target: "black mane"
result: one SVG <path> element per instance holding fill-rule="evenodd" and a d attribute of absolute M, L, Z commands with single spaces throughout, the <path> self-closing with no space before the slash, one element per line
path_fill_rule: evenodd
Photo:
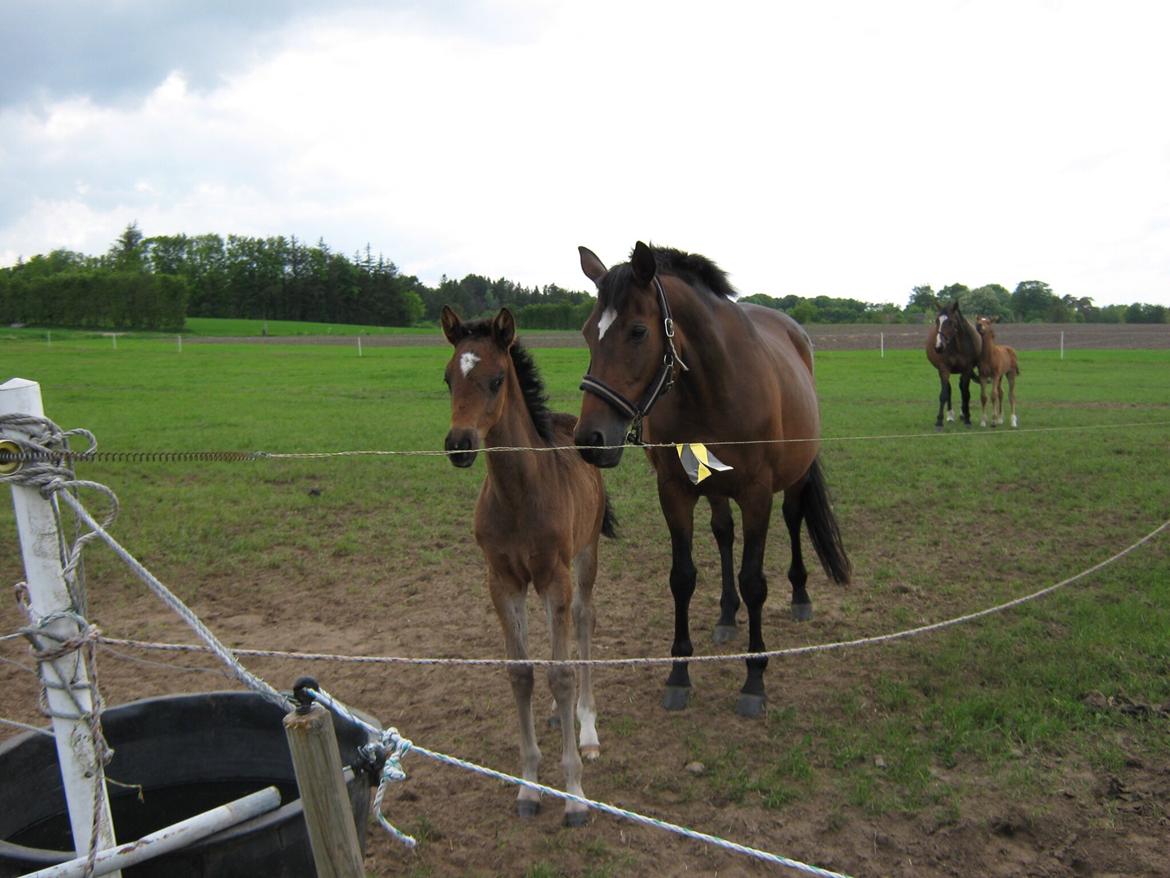
<path fill-rule="evenodd" d="M 521 387 L 528 412 L 539 435 L 548 442 L 553 443 L 553 428 L 552 413 L 547 404 L 548 400 L 543 381 L 530 354 L 517 338 L 510 350 L 511 359 Z M 492 337 L 491 320 L 485 319 L 461 324 L 463 337 Z"/>
<path fill-rule="evenodd" d="M 726 273 L 711 260 L 701 255 L 689 253 L 673 248 L 649 245 L 654 256 L 657 270 L 660 274 L 677 276 L 691 286 L 723 299 L 734 299 L 738 294 L 729 281 Z M 599 291 L 599 302 L 604 307 L 613 306 L 620 311 L 624 304 L 625 296 L 633 277 L 633 271 L 629 263 L 623 263 L 610 269 L 603 279 Z"/>

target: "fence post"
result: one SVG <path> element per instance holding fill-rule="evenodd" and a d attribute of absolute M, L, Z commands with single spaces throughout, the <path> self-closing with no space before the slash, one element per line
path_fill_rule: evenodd
<path fill-rule="evenodd" d="M 312 701 L 303 691 L 306 687 L 316 689 L 318 684 L 310 678 L 300 678 L 293 689 L 300 705 L 285 716 L 284 726 L 298 785 L 318 878 L 364 878 L 364 865 L 345 782 L 331 712 Z"/>
<path fill-rule="evenodd" d="M 880 358 L 884 358 L 884 332 L 880 332 Z"/>
<path fill-rule="evenodd" d="M 1064 358 L 1064 333 L 1063 329 L 1060 333 L 1060 359 L 1063 360 Z"/>
<path fill-rule="evenodd" d="M 115 841 L 103 768 L 87 718 L 76 713 L 89 714 L 94 708 L 86 664 L 76 651 L 39 665 L 44 680 L 75 848 L 81 856 L 89 850 L 94 826 L 96 791 L 102 790 L 102 806 L 97 819 L 98 850 L 114 847 Z M 46 499 L 36 488 L 15 484 L 11 488 L 29 595 L 30 608 L 35 619 L 74 610 L 63 572 L 55 498 Z M 0 415 L 17 414 L 44 417 L 39 384 L 16 377 L 0 386 Z M 65 641 L 81 633 L 76 618 L 62 615 L 43 627 L 46 632 Z"/>

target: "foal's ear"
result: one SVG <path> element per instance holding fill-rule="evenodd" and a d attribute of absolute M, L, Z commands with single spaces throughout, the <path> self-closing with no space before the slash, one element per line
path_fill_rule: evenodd
<path fill-rule="evenodd" d="M 595 285 L 599 285 L 607 270 L 605 266 L 597 256 L 590 249 L 583 246 L 579 246 L 580 260 L 581 266 L 584 273 Z"/>
<path fill-rule="evenodd" d="M 492 321 L 491 328 L 493 338 L 502 350 L 508 350 L 512 345 L 515 339 L 516 329 L 515 318 L 507 308 L 502 308 Z"/>
<path fill-rule="evenodd" d="M 463 336 L 462 325 L 460 318 L 454 310 L 448 305 L 444 305 L 441 314 L 441 323 L 445 336 L 452 345 L 457 345 Z"/>
<path fill-rule="evenodd" d="M 648 286 L 655 276 L 656 270 L 656 264 L 653 252 L 644 242 L 638 241 L 635 245 L 630 262 L 636 280 L 640 286 Z"/>

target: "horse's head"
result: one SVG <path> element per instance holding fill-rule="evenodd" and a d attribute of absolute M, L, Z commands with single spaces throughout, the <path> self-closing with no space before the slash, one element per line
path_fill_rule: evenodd
<path fill-rule="evenodd" d="M 999 321 L 999 315 L 992 317 L 979 316 L 976 321 L 976 328 L 980 335 L 985 339 L 994 340 L 995 336 L 994 323 Z"/>
<path fill-rule="evenodd" d="M 582 384 L 585 393 L 574 439 L 586 461 L 601 468 L 617 466 L 631 422 L 637 424 L 673 380 L 673 367 L 677 357 L 673 341 L 673 327 L 657 271 L 654 253 L 645 243 L 637 242 L 629 263 L 608 269 L 590 249 L 579 247 L 582 270 L 598 288 L 598 300 L 582 330 L 590 351 L 590 369 Z"/>
<path fill-rule="evenodd" d="M 510 350 L 515 340 L 516 331 L 514 316 L 506 309 L 502 309 L 492 320 L 464 324 L 453 309 L 445 305 L 441 315 L 442 329 L 455 350 L 445 370 L 444 379 L 450 391 L 452 413 L 451 428 L 443 444 L 453 465 L 460 467 L 470 467 L 487 434 L 500 418 L 508 391 L 508 375 L 512 365 Z"/>
<path fill-rule="evenodd" d="M 960 312 L 959 302 L 956 300 L 945 306 L 940 307 L 935 322 L 935 335 L 934 348 L 938 353 L 954 345 L 963 318 Z"/>

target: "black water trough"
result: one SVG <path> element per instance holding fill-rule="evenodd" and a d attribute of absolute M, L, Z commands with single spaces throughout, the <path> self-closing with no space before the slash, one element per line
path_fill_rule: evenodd
<path fill-rule="evenodd" d="M 111 807 L 118 843 L 124 843 L 271 785 L 280 789 L 283 804 L 278 809 L 222 831 L 184 848 L 122 871 L 129 878 L 211 878 L 248 878 L 315 875 L 309 841 L 282 723 L 284 711 L 250 692 L 221 692 L 152 698 L 112 708 L 103 713 L 103 729 L 116 754 L 106 769 L 107 777 L 124 784 L 140 785 L 143 792 L 110 784 Z M 0 878 L 16 876 L 75 858 L 54 739 L 30 732 L 0 744 Z M 372 773 L 358 750 L 366 741 L 365 733 L 334 718 L 342 763 L 355 769 L 348 791 L 359 839 L 364 852 Z"/>

